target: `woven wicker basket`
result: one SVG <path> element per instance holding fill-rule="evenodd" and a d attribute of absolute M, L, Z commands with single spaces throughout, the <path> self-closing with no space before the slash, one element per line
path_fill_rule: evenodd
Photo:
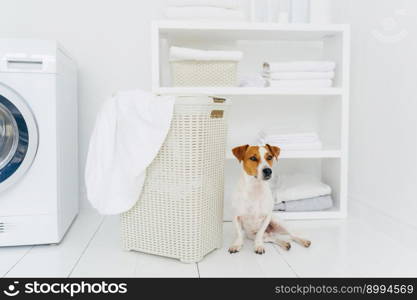
<path fill-rule="evenodd" d="M 226 87 L 237 86 L 237 61 L 170 61 L 171 68 L 172 80 L 173 87 L 174 86 L 203 87 L 203 86 L 218 87 Z"/>
<path fill-rule="evenodd" d="M 184 262 L 196 262 L 201 260 L 205 255 L 213 250 L 222 246 L 222 233 L 224 178 L 225 148 L 227 129 L 227 111 L 228 103 L 223 99 L 204 97 L 178 97 L 176 103 L 170 131 L 159 153 L 147 170 L 147 178 L 140 198 L 135 206 L 129 211 L 123 214 L 121 218 L 124 248 L 128 250 L 135 250 L 163 256 L 177 258 Z"/>

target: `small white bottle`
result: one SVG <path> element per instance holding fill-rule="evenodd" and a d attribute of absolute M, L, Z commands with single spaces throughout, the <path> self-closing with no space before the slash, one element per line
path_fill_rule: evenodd
<path fill-rule="evenodd" d="M 289 13 L 290 5 L 289 1 L 291 0 L 278 0 L 278 22 L 281 23 L 288 23 L 289 21 Z"/>
<path fill-rule="evenodd" d="M 310 0 L 291 0 L 290 7 L 290 22 L 293 23 L 309 23 L 310 19 Z"/>
<path fill-rule="evenodd" d="M 280 2 L 284 0 L 281 0 L 268 0 L 267 15 L 267 21 L 270 23 L 274 23 L 279 22 L 280 4 Z M 286 1 L 288 2 L 288 0 L 285 0 Z"/>
<path fill-rule="evenodd" d="M 268 21 L 268 4 L 269 0 L 251 0 L 251 21 L 254 22 L 264 22 Z"/>
<path fill-rule="evenodd" d="M 256 0 L 251 0 L 250 3 L 250 20 L 251 22 L 255 22 L 257 21 L 256 18 Z"/>
<path fill-rule="evenodd" d="M 332 8 L 332 1 L 335 1 L 333 0 L 311 0 L 310 5 L 310 22 L 314 24 L 328 24 L 332 23 L 332 14 L 331 16 Z"/>

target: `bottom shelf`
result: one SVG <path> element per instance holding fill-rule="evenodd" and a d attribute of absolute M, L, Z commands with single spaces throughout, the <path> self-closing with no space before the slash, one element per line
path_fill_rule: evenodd
<path fill-rule="evenodd" d="M 286 159 L 280 160 L 274 165 L 273 170 L 274 176 L 301 174 L 306 174 L 316 178 L 331 187 L 331 195 L 333 202 L 333 208 L 327 210 L 319 211 L 291 212 L 273 212 L 279 217 L 284 220 L 301 220 L 324 219 L 344 219 L 347 215 L 347 205 L 346 182 L 347 176 L 346 172 L 343 168 L 343 157 L 309 157 L 299 156 L 292 159 Z M 242 171 L 242 166 L 237 161 L 231 160 L 226 160 L 225 205 L 225 220 L 231 220 L 233 216 L 233 212 L 231 200 L 236 187 L 237 181 Z"/>

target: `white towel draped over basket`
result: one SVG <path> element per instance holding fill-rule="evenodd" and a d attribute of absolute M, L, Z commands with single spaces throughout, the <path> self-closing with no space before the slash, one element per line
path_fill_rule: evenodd
<path fill-rule="evenodd" d="M 117 214 L 127 211 L 133 206 L 139 198 L 145 179 L 146 169 L 157 155 L 169 130 L 175 101 L 174 97 L 167 97 L 155 96 L 143 91 L 138 90 L 132 91 L 119 92 L 113 97 L 105 102 L 97 117 L 94 130 L 91 136 L 85 172 L 85 180 L 88 199 L 93 207 L 104 215 Z"/>

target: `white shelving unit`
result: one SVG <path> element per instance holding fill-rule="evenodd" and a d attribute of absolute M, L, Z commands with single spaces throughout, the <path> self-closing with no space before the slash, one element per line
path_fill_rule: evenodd
<path fill-rule="evenodd" d="M 349 97 L 350 31 L 349 25 L 339 24 L 323 25 L 299 24 L 235 23 L 202 23 L 182 21 L 157 21 L 152 24 L 152 87 L 154 93 L 168 95 L 199 95 L 222 96 L 231 98 L 233 103 L 230 124 L 229 149 L 233 146 L 255 142 L 253 139 L 259 130 L 275 121 L 294 123 L 304 122 L 319 133 L 323 143 L 323 150 L 301 151 L 281 151 L 278 172 L 289 173 L 305 169 L 320 178 L 332 187 L 335 206 L 332 210 L 318 212 L 280 213 L 286 219 L 297 219 L 344 218 L 347 214 L 347 189 Z M 262 62 L 295 59 L 323 59 L 336 61 L 337 66 L 334 87 L 311 89 L 290 89 L 255 87 L 232 87 L 228 88 L 200 87 L 171 87 L 168 60 L 168 50 L 171 45 L 209 49 L 238 49 L 244 52 L 244 58 L 239 65 L 239 73 L 250 73 L 261 72 Z M 233 158 L 232 153 L 227 153 L 228 160 Z M 248 121 L 242 122 L 242 118 Z"/>

